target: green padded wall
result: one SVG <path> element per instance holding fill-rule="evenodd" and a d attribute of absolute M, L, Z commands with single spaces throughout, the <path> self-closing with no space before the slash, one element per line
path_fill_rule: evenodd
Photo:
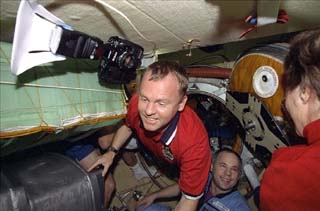
<path fill-rule="evenodd" d="M 10 69 L 11 43 L 0 42 L 0 90 L 1 94 L 0 109 L 0 136 L 1 156 L 2 156 L 37 145 L 59 140 L 82 133 L 113 124 L 115 124 L 123 118 L 126 112 L 126 99 L 121 85 L 101 85 L 98 80 L 97 74 L 98 66 L 98 61 L 75 59 L 68 58 L 64 61 L 50 63 L 35 67 L 17 76 L 11 73 Z"/>

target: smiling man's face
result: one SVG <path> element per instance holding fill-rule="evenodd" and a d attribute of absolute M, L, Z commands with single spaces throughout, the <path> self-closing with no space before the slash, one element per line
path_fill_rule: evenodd
<path fill-rule="evenodd" d="M 182 111 L 185 105 L 186 101 L 186 97 L 182 97 L 179 91 L 180 89 L 179 84 L 177 78 L 174 74 L 170 73 L 162 79 L 156 80 L 149 80 L 151 76 L 151 72 L 146 72 L 142 80 L 139 90 L 139 97 L 138 106 L 139 114 L 143 124 L 144 128 L 149 131 L 157 131 L 164 128 L 170 121 L 175 115 L 178 111 Z"/>
<path fill-rule="evenodd" d="M 213 165 L 213 182 L 217 192 L 217 194 L 225 193 L 231 191 L 233 188 L 237 183 L 240 176 L 240 172 L 241 165 L 237 156 L 232 153 L 228 152 L 221 152 L 216 159 L 216 160 Z"/>

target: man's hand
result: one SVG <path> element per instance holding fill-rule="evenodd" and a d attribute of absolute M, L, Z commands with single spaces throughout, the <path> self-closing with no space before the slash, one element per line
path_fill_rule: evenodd
<path fill-rule="evenodd" d="M 152 193 L 154 194 L 151 194 L 142 198 L 142 199 L 137 202 L 137 207 L 142 206 L 143 206 L 142 210 L 144 210 L 152 204 L 156 198 L 156 194 Z"/>
<path fill-rule="evenodd" d="M 115 157 L 115 153 L 111 151 L 107 152 L 101 156 L 99 156 L 97 160 L 95 162 L 88 170 L 88 171 L 92 171 L 95 168 L 100 165 L 103 165 L 104 167 L 103 171 L 102 172 L 102 176 L 104 177 L 108 171 L 109 167 L 112 165 L 114 157 Z"/>
<path fill-rule="evenodd" d="M 115 133 L 109 147 L 109 151 L 104 154 L 98 158 L 94 164 L 87 170 L 90 171 L 97 167 L 97 166 L 102 165 L 104 166 L 104 168 L 102 172 L 102 176 L 104 177 L 108 171 L 109 167 L 112 165 L 113 161 L 114 158 L 117 152 L 126 141 L 131 135 L 132 134 L 132 130 L 128 127 L 126 125 L 122 125 Z"/>

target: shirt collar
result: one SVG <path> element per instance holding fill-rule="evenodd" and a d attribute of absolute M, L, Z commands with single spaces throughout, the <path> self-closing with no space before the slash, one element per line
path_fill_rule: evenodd
<path fill-rule="evenodd" d="M 168 125 L 167 129 L 164 131 L 160 139 L 163 144 L 167 146 L 170 145 L 170 144 L 175 136 L 177 129 L 177 125 L 179 120 L 180 114 L 181 113 L 177 112 L 173 119 L 172 119 Z"/>
<path fill-rule="evenodd" d="M 168 124 L 168 125 L 165 130 L 159 133 L 157 133 L 145 131 L 145 134 L 149 134 L 146 136 L 152 137 L 153 140 L 156 141 L 156 142 L 161 140 L 161 141 L 164 145 L 169 146 L 176 134 L 177 129 L 177 125 L 179 121 L 180 113 L 181 112 L 177 112 L 173 118 Z M 143 124 L 140 118 L 140 128 L 143 128 Z"/>
<path fill-rule="evenodd" d="M 219 194 L 218 194 L 214 197 L 221 198 L 225 197 L 225 196 L 230 194 L 235 191 L 237 190 L 234 188 L 228 192 Z"/>
<path fill-rule="evenodd" d="M 304 128 L 303 133 L 304 137 L 306 138 L 309 145 L 310 145 L 318 141 L 320 141 L 319 131 L 320 127 L 320 119 L 319 119 L 310 123 Z"/>

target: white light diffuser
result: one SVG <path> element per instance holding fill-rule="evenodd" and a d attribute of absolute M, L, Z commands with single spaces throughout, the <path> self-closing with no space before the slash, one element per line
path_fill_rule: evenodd
<path fill-rule="evenodd" d="M 58 45 L 60 41 L 59 36 L 57 40 L 57 32 L 61 31 L 60 26 L 64 28 L 71 29 L 71 27 L 66 24 L 61 20 L 52 14 L 34 0 L 22 0 L 18 10 L 15 28 L 11 60 L 11 72 L 16 75 L 18 75 L 35 66 L 49 62 L 65 60 L 65 56 L 55 54 L 51 47 Z"/>

